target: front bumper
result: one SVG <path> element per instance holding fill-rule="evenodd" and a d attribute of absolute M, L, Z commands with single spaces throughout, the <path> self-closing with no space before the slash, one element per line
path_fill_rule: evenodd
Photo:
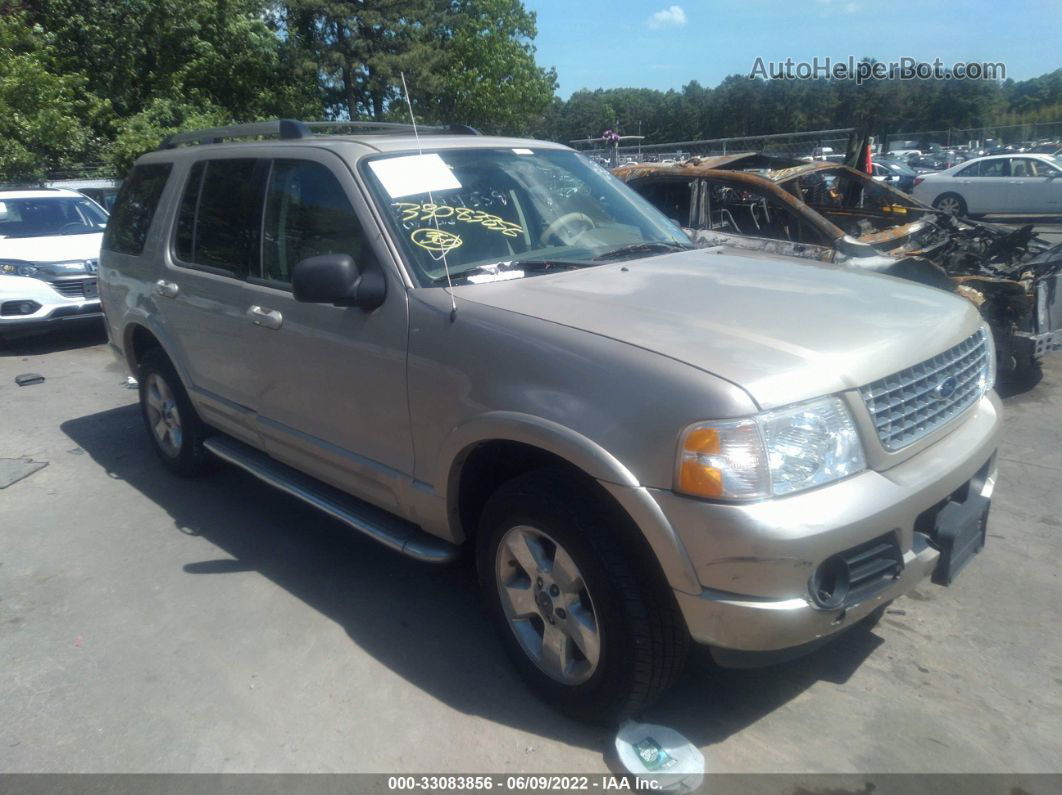
<path fill-rule="evenodd" d="M 65 281 L 92 285 L 88 296 L 67 296 L 60 293 L 48 282 L 35 278 L 5 275 L 0 277 L 0 333 L 28 331 L 44 328 L 67 322 L 102 318 L 103 314 L 99 297 L 94 292 L 96 281 L 94 276 L 84 274 Z M 28 302 L 36 307 L 32 312 L 25 314 L 12 312 L 14 307 Z"/>
<path fill-rule="evenodd" d="M 935 572 L 941 557 L 924 526 L 948 500 L 961 493 L 990 498 L 995 480 L 995 455 L 1000 429 L 1000 404 L 994 394 L 981 400 L 951 433 L 908 460 L 883 472 L 867 471 L 831 485 L 789 497 L 742 505 L 714 503 L 683 497 L 669 491 L 652 490 L 653 496 L 683 543 L 703 590 L 698 594 L 674 591 L 693 640 L 719 649 L 771 653 L 815 643 L 858 622 L 876 608 L 909 591 Z M 860 602 L 830 609 L 819 607 L 811 597 L 810 580 L 819 565 L 828 558 L 883 537 L 893 539 L 903 562 L 898 574 Z"/>

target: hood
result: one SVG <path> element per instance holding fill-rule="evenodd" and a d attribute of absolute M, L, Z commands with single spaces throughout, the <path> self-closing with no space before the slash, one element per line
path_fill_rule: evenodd
<path fill-rule="evenodd" d="M 618 340 L 683 362 L 742 386 L 763 409 L 855 388 L 929 358 L 958 343 L 979 328 L 979 315 L 970 303 L 945 292 L 882 275 L 792 258 L 770 258 L 711 248 L 610 264 L 557 274 L 453 288 L 460 299 L 534 317 Z"/>
<path fill-rule="evenodd" d="M 103 236 L 102 233 L 16 238 L 0 238 L 0 260 L 5 259 L 21 260 L 39 263 L 75 260 L 98 259 Z"/>

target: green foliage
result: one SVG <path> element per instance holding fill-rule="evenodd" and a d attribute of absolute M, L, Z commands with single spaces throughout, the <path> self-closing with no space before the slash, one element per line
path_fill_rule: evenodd
<path fill-rule="evenodd" d="M 40 28 L 29 27 L 23 14 L 3 12 L 0 16 L 0 179 L 11 181 L 30 181 L 42 178 L 47 169 L 64 166 L 83 158 L 93 143 L 89 123 L 103 111 L 103 103 L 85 93 L 83 80 L 79 74 L 63 74 L 55 68 L 49 54 L 49 39 Z"/>
<path fill-rule="evenodd" d="M 563 141 L 596 136 L 609 127 L 627 134 L 637 134 L 639 125 L 647 143 L 731 137 L 823 129 L 856 127 L 880 136 L 892 133 L 1052 121 L 1062 118 L 1062 68 L 1046 75 L 1021 82 L 981 80 L 871 80 L 858 85 L 853 81 L 801 80 L 750 80 L 744 75 L 731 75 L 714 88 L 705 88 L 695 81 L 676 91 L 623 88 L 574 92 L 566 102 L 557 101 L 543 116 L 535 130 L 541 135 Z"/>
<path fill-rule="evenodd" d="M 319 90 L 313 75 L 298 75 L 285 58 L 284 46 L 257 0 L 37 0 L 22 21 L 47 32 L 49 53 L 58 73 L 78 87 L 79 95 L 96 99 L 103 110 L 90 117 L 77 113 L 100 145 L 91 155 L 111 163 L 121 172 L 141 152 L 154 148 L 165 135 L 210 120 L 245 120 L 281 116 L 320 116 Z M 24 138 L 25 145 L 38 148 L 35 138 Z M 60 100 L 54 106 L 61 109 L 66 103 Z"/>
<path fill-rule="evenodd" d="M 402 94 L 401 76 L 404 72 L 416 113 L 426 121 L 469 123 L 491 131 L 514 132 L 524 130 L 549 107 L 556 87 L 556 73 L 538 68 L 534 58 L 535 17 L 517 0 L 366 0 L 360 3 L 290 0 L 278 7 L 278 28 L 284 31 L 294 59 L 305 68 L 316 68 L 323 91 L 326 111 L 333 118 L 405 119 L 408 114 Z"/>
<path fill-rule="evenodd" d="M 79 162 L 106 161 L 120 173 L 139 155 L 173 132 L 198 127 L 277 117 L 407 119 L 400 75 L 405 73 L 415 113 L 421 121 L 467 123 L 489 132 L 533 135 L 565 142 L 599 135 L 607 128 L 645 136 L 648 143 L 854 126 L 876 134 L 1057 120 L 1062 114 L 1062 69 L 1027 81 L 878 81 L 863 84 L 832 81 L 764 81 L 733 74 L 711 89 L 693 81 L 675 91 L 629 88 L 577 91 L 565 101 L 555 97 L 556 73 L 535 63 L 536 18 L 519 0 L 32 0 L 0 0 L 0 179 L 30 179 Z"/>
<path fill-rule="evenodd" d="M 551 104 L 556 88 L 556 72 L 537 67 L 532 41 L 536 34 L 535 15 L 525 10 L 520 0 L 459 0 L 450 16 L 453 21 L 439 74 L 440 78 L 434 92 L 428 93 L 419 85 L 411 90 L 418 109 L 434 120 L 469 124 L 489 133 L 526 134 L 530 122 L 542 115 Z"/>
<path fill-rule="evenodd" d="M 210 105 L 194 105 L 160 97 L 152 100 L 148 107 L 118 125 L 118 133 L 106 153 L 106 160 L 116 174 L 125 174 L 139 155 L 156 148 L 163 139 L 176 132 L 218 126 L 234 122 L 231 114 L 225 109 Z"/>
<path fill-rule="evenodd" d="M 405 72 L 410 83 L 434 90 L 440 87 L 438 76 L 444 62 L 444 55 L 440 46 L 444 29 L 446 4 L 430 0 L 365 0 L 359 3 L 313 0 L 289 0 L 278 5 L 279 26 L 287 35 L 294 57 L 303 67 L 315 69 L 323 94 L 326 112 L 333 118 L 362 118 L 383 119 L 400 94 L 399 73 Z"/>

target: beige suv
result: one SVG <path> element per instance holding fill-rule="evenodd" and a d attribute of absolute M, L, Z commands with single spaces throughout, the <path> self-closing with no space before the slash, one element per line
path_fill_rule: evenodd
<path fill-rule="evenodd" d="M 467 129 L 348 125 L 328 135 L 321 125 L 284 121 L 183 134 L 139 159 L 121 190 L 102 249 L 101 293 L 112 345 L 139 380 L 143 417 L 162 462 L 178 474 L 198 474 L 213 457 L 235 464 L 395 550 L 430 563 L 444 563 L 469 548 L 501 640 L 530 684 L 548 700 L 577 717 L 609 723 L 643 710 L 676 680 L 692 638 L 725 665 L 760 664 L 806 651 L 874 613 L 925 578 L 948 584 L 983 545 L 1001 415 L 993 385 L 993 341 L 970 302 L 905 281 L 793 259 L 694 247 L 678 227 L 595 163 L 556 143 L 480 136 Z"/>

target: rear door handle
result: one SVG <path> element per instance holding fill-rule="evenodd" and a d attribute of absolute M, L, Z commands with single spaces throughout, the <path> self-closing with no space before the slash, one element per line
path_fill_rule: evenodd
<path fill-rule="evenodd" d="M 247 314 L 255 325 L 268 329 L 275 330 L 280 328 L 283 322 L 283 315 L 278 311 L 268 309 L 257 305 L 253 305 L 248 309 Z"/>
<path fill-rule="evenodd" d="M 157 295 L 168 298 L 176 298 L 179 292 L 179 286 L 175 283 L 162 280 L 158 280 L 155 284 L 154 291 Z"/>

